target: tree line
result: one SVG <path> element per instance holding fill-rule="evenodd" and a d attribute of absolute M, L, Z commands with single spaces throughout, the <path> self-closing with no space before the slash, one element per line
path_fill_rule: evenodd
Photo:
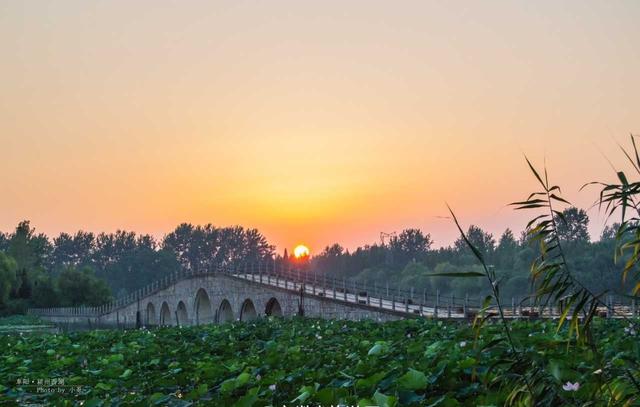
<path fill-rule="evenodd" d="M 159 241 L 150 236 L 124 231 L 97 234 L 81 231 L 74 234 L 63 233 L 52 239 L 41 233 L 37 233 L 28 221 L 23 221 L 10 233 L 0 232 L 0 314 L 22 313 L 29 307 L 43 307 L 87 305 L 91 306 L 103 304 L 112 298 L 124 295 L 158 279 L 182 269 L 195 270 L 233 265 L 242 262 L 256 262 L 273 257 L 274 248 L 259 231 L 238 226 L 219 228 L 212 225 L 196 226 L 187 223 L 181 224 Z"/>
<path fill-rule="evenodd" d="M 311 268 L 332 277 L 363 281 L 383 287 L 387 284 L 407 289 L 414 288 L 418 294 L 425 290 L 432 294 L 438 291 L 444 295 L 480 297 L 490 293 L 490 288 L 484 279 L 470 278 L 453 278 L 446 276 L 468 272 L 483 272 L 465 241 L 461 237 L 449 247 L 434 248 L 432 236 L 417 229 L 406 229 L 387 241 L 358 248 L 351 252 L 338 244 L 330 245 L 310 260 Z M 585 210 L 571 207 L 564 210 L 558 218 L 558 230 L 573 270 L 577 271 L 577 279 L 596 292 L 607 290 L 614 293 L 629 292 L 632 283 L 622 283 L 622 272 L 611 257 L 615 250 L 615 235 L 619 225 L 614 224 L 605 228 L 598 240 L 593 241 L 588 232 L 589 218 Z M 530 273 L 530 264 L 536 256 L 535 243 L 527 241 L 527 232 L 523 231 L 517 235 L 509 228 L 497 237 L 472 224 L 465 233 L 473 246 L 478 249 L 499 278 L 501 293 L 505 298 L 515 297 L 522 298 L 532 292 Z"/>
<path fill-rule="evenodd" d="M 112 298 L 124 295 L 181 269 L 196 270 L 276 260 L 279 264 L 296 261 L 286 251 L 281 255 L 275 253 L 275 249 L 257 229 L 248 229 L 238 226 L 218 228 L 212 225 L 196 226 L 187 223 L 181 224 L 159 241 L 150 236 L 124 231 L 97 234 L 81 231 L 74 234 L 63 233 L 52 239 L 35 231 L 28 221 L 23 221 L 10 233 L 0 233 L 0 313 L 14 313 L 24 311 L 28 306 L 41 307 L 90 305 L 99 305 Z M 363 281 L 383 287 L 387 284 L 433 293 L 479 296 L 489 292 L 482 279 L 449 278 L 445 275 L 480 270 L 471 251 L 461 238 L 448 247 L 435 248 L 431 235 L 418 229 L 406 229 L 386 241 L 358 248 L 350 252 L 338 244 L 329 245 L 320 253 L 307 260 L 305 266 L 316 274 L 342 279 Z M 592 241 L 588 231 L 589 218 L 584 210 L 572 207 L 564 210 L 562 222 L 558 222 L 560 234 L 573 266 L 582 282 L 596 291 L 626 292 L 630 288 L 621 284 L 621 272 L 612 259 L 617 225 L 608 226 L 598 240 Z M 534 246 L 526 240 L 526 230 L 517 235 L 508 228 L 497 238 L 477 226 L 468 227 L 467 237 L 499 275 L 502 295 L 522 297 L 531 292 L 529 266 L 536 254 Z"/>

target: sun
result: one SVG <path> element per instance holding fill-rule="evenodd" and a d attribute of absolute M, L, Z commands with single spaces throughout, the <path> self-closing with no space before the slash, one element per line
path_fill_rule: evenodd
<path fill-rule="evenodd" d="M 304 245 L 300 244 L 294 248 L 294 256 L 297 258 L 308 257 L 310 253 L 309 248 Z"/>

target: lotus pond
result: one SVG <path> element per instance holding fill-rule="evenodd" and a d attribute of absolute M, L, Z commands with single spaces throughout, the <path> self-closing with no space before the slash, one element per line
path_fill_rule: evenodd
<path fill-rule="evenodd" d="M 470 324 L 427 320 L 409 320 L 386 323 L 269 318 L 253 322 L 182 328 L 164 328 L 121 331 L 110 330 L 54 334 L 6 334 L 0 336 L 0 405 L 82 405 L 87 406 L 146 405 L 283 406 L 307 405 L 450 406 L 503 405 L 513 386 L 505 377 L 505 368 L 500 362 L 508 351 L 492 345 L 500 340 L 503 334 L 500 325 L 486 325 L 477 341 Z M 617 379 L 608 372 L 624 362 L 635 366 L 640 359 L 640 341 L 623 321 L 596 321 L 596 331 L 603 335 L 597 351 L 568 342 L 566 333 L 556 334 L 554 323 L 521 321 L 512 324 L 512 334 L 517 344 L 542 362 L 550 379 L 547 384 L 573 404 L 588 403 L 596 390 L 604 386 L 612 387 L 611 397 L 629 396 L 635 389 L 625 381 Z M 573 385 L 565 391 L 567 381 Z"/>

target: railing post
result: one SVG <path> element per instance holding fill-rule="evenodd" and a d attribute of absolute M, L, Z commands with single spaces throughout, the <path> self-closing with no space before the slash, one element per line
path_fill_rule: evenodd
<path fill-rule="evenodd" d="M 347 278 L 343 277 L 343 296 L 345 303 L 347 300 L 347 294 L 346 283 L 346 279 Z"/>
<path fill-rule="evenodd" d="M 440 296 L 439 289 L 437 289 L 436 292 L 436 300 L 434 310 L 434 315 L 437 320 L 438 317 L 439 300 Z"/>
<path fill-rule="evenodd" d="M 515 299 L 516 298 L 512 297 L 512 313 L 515 318 L 516 312 L 516 310 Z"/>
<path fill-rule="evenodd" d="M 524 300 L 524 298 L 521 298 L 518 304 L 519 312 L 519 316 L 522 317 L 522 303 Z"/>
<path fill-rule="evenodd" d="M 408 313 L 409 311 L 409 297 L 408 299 L 405 295 L 405 312 Z"/>
<path fill-rule="evenodd" d="M 326 290 L 328 286 L 327 282 L 327 278 L 326 273 L 323 273 L 323 284 L 322 282 L 323 292 L 324 296 L 326 296 Z"/>
<path fill-rule="evenodd" d="M 335 278 L 332 278 L 332 289 L 333 293 L 332 296 L 335 301 L 336 298 L 336 289 Z"/>
<path fill-rule="evenodd" d="M 394 312 L 396 308 L 395 301 L 395 293 L 392 297 L 392 309 Z"/>
<path fill-rule="evenodd" d="M 464 318 L 466 318 L 468 314 L 468 294 L 469 293 L 465 294 L 465 297 L 463 306 L 463 310 Z"/>
<path fill-rule="evenodd" d="M 451 318 L 451 312 L 452 304 L 454 300 L 454 296 L 452 293 L 451 295 L 448 306 L 448 313 L 447 311 L 448 318 Z"/>

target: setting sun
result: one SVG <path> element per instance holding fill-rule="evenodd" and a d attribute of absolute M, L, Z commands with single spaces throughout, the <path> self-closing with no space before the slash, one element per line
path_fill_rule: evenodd
<path fill-rule="evenodd" d="M 309 256 L 310 253 L 309 248 L 304 245 L 299 245 L 295 247 L 294 252 L 295 257 L 298 258 Z"/>

